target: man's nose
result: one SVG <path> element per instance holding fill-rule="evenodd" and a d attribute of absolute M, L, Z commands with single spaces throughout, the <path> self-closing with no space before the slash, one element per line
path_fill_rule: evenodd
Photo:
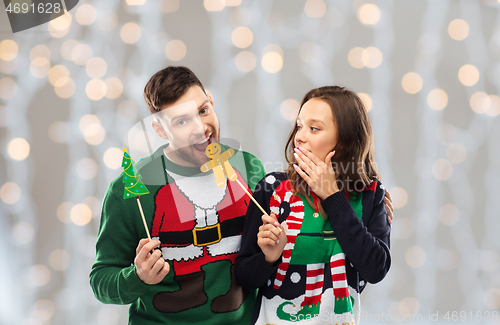
<path fill-rule="evenodd" d="M 195 119 L 194 131 L 192 132 L 197 135 L 201 135 L 205 134 L 208 126 L 204 123 L 200 117 L 199 117 Z"/>

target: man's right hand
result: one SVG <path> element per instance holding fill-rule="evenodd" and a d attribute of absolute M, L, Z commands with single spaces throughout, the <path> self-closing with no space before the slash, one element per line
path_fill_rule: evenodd
<path fill-rule="evenodd" d="M 280 225 L 278 222 L 275 214 L 272 212 L 270 216 L 266 215 L 262 215 L 263 225 L 259 227 L 259 232 L 257 235 L 258 240 L 257 241 L 258 244 L 265 256 L 265 259 L 268 265 L 272 265 L 278 260 L 282 253 L 287 240 L 286 232 L 288 228 L 285 221 Z M 281 229 L 282 231 L 278 230 Z"/>
<path fill-rule="evenodd" d="M 159 240 L 154 240 L 150 241 L 147 239 L 141 239 L 136 250 L 136 257 L 134 261 L 137 275 L 144 283 L 152 285 L 161 282 L 168 273 L 170 269 L 169 265 L 163 258 L 159 249 L 155 250 L 151 253 L 152 250 L 161 243 Z"/>

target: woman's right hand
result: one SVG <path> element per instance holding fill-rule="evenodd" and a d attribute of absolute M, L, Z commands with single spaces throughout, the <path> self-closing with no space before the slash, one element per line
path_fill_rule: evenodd
<path fill-rule="evenodd" d="M 272 212 L 270 216 L 266 215 L 262 216 L 263 225 L 259 227 L 259 231 L 257 235 L 258 240 L 257 241 L 258 244 L 265 256 L 266 262 L 270 265 L 274 264 L 278 260 L 282 253 L 287 240 L 286 232 L 288 228 L 285 221 L 280 225 L 278 222 L 275 214 Z"/>

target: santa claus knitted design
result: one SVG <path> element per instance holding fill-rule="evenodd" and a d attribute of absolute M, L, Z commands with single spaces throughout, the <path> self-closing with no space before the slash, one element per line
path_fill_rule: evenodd
<path fill-rule="evenodd" d="M 309 204 L 304 205 L 302 196 L 298 194 L 294 194 L 291 190 L 289 182 L 285 180 L 274 192 L 270 201 L 270 207 L 271 211 L 280 216 L 285 215 L 288 226 L 287 237 L 287 243 L 284 248 L 282 255 L 282 263 L 279 265 L 274 282 L 274 289 L 280 289 L 293 256 L 292 264 L 305 264 L 307 269 L 306 272 L 306 285 L 304 299 L 301 304 L 301 313 L 311 313 L 317 315 L 323 291 L 325 271 L 324 269 L 328 262 L 322 263 L 315 263 L 307 260 L 307 255 L 297 253 L 301 255 L 294 255 L 294 249 L 298 235 L 301 234 L 302 243 L 307 243 L 307 237 L 314 235 L 319 235 L 310 233 L 309 227 L 304 231 L 303 223 L 304 219 L 311 218 L 315 212 Z M 335 302 L 334 310 L 335 314 L 352 313 L 352 303 L 348 288 L 345 265 L 345 256 L 332 231 L 330 230 L 321 233 L 325 241 L 333 241 L 331 256 L 329 261 L 331 272 Z M 283 313 L 283 305 L 277 310 L 278 316 L 282 319 L 288 319 L 289 317 Z"/>

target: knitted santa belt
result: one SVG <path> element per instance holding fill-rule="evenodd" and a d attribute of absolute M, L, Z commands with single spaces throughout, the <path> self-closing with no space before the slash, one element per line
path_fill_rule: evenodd
<path fill-rule="evenodd" d="M 162 243 L 162 245 L 185 246 L 192 244 L 196 246 L 204 246 L 218 242 L 223 238 L 229 237 L 241 234 L 243 228 L 244 216 L 229 219 L 213 225 L 202 228 L 195 228 L 190 230 L 180 231 L 174 231 L 160 232 L 159 236 Z"/>

